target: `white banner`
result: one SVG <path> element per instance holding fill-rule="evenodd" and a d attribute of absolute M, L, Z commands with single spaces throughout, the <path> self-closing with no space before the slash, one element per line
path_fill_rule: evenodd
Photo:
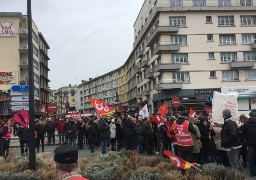
<path fill-rule="evenodd" d="M 139 115 L 140 115 L 144 118 L 145 117 L 149 117 L 149 113 L 148 109 L 147 104 L 139 111 Z"/>
<path fill-rule="evenodd" d="M 226 109 L 230 109 L 232 114 L 233 119 L 237 122 L 239 117 L 238 112 L 238 104 L 237 99 L 239 95 L 237 92 L 225 94 L 214 91 L 212 103 L 212 120 L 214 123 L 223 124 L 224 122 L 223 116 L 222 115 L 222 111 Z"/>

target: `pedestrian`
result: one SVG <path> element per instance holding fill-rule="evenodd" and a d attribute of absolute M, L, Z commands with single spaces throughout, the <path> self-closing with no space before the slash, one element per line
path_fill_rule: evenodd
<path fill-rule="evenodd" d="M 98 137 L 98 130 L 97 119 L 93 117 L 88 123 L 88 125 L 87 129 L 89 142 L 91 151 L 91 153 L 94 153 L 95 151 L 95 149 Z"/>
<path fill-rule="evenodd" d="M 28 145 L 29 131 L 27 127 L 24 127 L 18 123 L 15 123 L 16 129 L 15 127 L 16 131 L 16 134 L 19 138 L 20 146 L 21 154 L 22 156 L 27 155 L 28 155 Z"/>
<path fill-rule="evenodd" d="M 67 127 L 66 125 L 67 130 L 66 128 L 68 139 L 68 144 L 74 146 L 76 146 L 76 141 L 78 129 L 76 121 L 72 118 L 69 120 Z"/>
<path fill-rule="evenodd" d="M 110 137 L 110 128 L 107 123 L 106 121 L 106 117 L 105 115 L 101 117 L 98 122 L 99 138 L 101 143 L 102 153 L 102 154 L 106 154 L 107 149 L 107 145 Z"/>
<path fill-rule="evenodd" d="M 112 118 L 111 121 L 110 125 L 109 123 L 110 131 L 110 137 L 111 151 L 116 151 L 116 127 L 115 123 L 116 123 L 114 118 Z"/>
<path fill-rule="evenodd" d="M 55 131 L 56 125 L 54 121 L 50 118 L 47 118 L 47 121 L 45 125 L 45 130 L 47 133 L 47 142 L 49 146 L 51 143 L 55 144 Z"/>
<path fill-rule="evenodd" d="M 137 145 L 139 150 L 139 154 L 143 154 L 144 150 L 145 146 L 144 148 L 145 145 L 144 140 L 145 142 L 144 132 L 145 124 L 141 116 L 138 116 L 137 129 Z"/>
<path fill-rule="evenodd" d="M 192 123 L 189 122 L 187 118 L 188 118 L 188 114 L 185 112 L 180 116 L 178 117 L 173 126 L 173 130 L 177 141 L 177 145 L 179 157 L 189 162 L 192 162 L 193 160 L 193 155 L 194 143 L 193 138 L 191 134 L 196 134 L 196 131 Z M 182 174 L 185 174 L 186 171 L 185 170 L 181 170 Z"/>
<path fill-rule="evenodd" d="M 222 113 L 224 119 L 224 123 L 221 132 L 221 145 L 227 152 L 228 159 L 232 169 L 238 171 L 238 170 L 242 172 L 243 170 L 242 166 L 239 160 L 239 153 L 242 146 L 241 145 L 240 137 L 239 137 L 237 124 L 236 123 L 234 119 L 232 117 L 231 112 L 229 109 L 225 109 Z"/>
<path fill-rule="evenodd" d="M 41 142 L 42 148 L 42 152 L 44 152 L 44 142 L 45 136 L 46 130 L 45 132 L 45 127 L 42 120 L 40 118 L 40 120 L 35 122 L 35 127 L 36 135 L 36 139 L 35 137 L 36 143 L 37 153 L 39 153 L 39 148 Z"/>
<path fill-rule="evenodd" d="M 59 144 L 66 142 L 65 141 L 65 136 L 64 129 L 66 122 L 63 118 L 60 118 L 57 124 L 57 130 L 59 138 Z"/>
<path fill-rule="evenodd" d="M 124 137 L 126 145 L 126 150 L 132 150 L 136 149 L 136 134 L 137 132 L 136 127 L 136 123 L 134 123 L 133 117 L 129 115 L 125 121 L 124 122 L 122 127 L 123 129 Z"/>
<path fill-rule="evenodd" d="M 82 119 L 78 119 L 77 124 L 78 134 L 77 138 L 78 136 L 78 149 L 83 149 L 83 141 L 86 130 L 86 126 L 84 122 L 83 123 Z"/>
<path fill-rule="evenodd" d="M 147 155 L 153 155 L 153 150 L 154 146 L 153 142 L 154 144 L 153 137 L 153 127 L 151 121 L 149 117 L 148 116 L 145 120 L 146 123 L 144 129 L 143 127 L 144 132 L 145 142 L 145 149 L 147 153 Z"/>
<path fill-rule="evenodd" d="M 256 108 L 249 113 L 249 117 L 250 116 L 247 122 L 243 125 L 242 132 L 243 136 L 247 143 L 248 149 L 248 158 L 249 162 L 250 174 L 251 177 L 255 177 L 256 175 L 256 135 Z"/>
<path fill-rule="evenodd" d="M 239 134 L 241 143 L 242 143 L 242 147 L 240 152 L 239 154 L 239 159 L 241 159 L 240 157 L 242 157 L 243 165 L 244 168 L 247 168 L 247 160 L 248 152 L 247 150 L 248 146 L 247 148 L 247 143 L 243 136 L 242 131 L 244 123 L 246 123 L 248 121 L 248 117 L 246 115 L 242 114 L 239 117 L 239 121 L 237 125 L 238 125 Z"/>
<path fill-rule="evenodd" d="M 11 137 L 11 128 L 8 123 L 8 120 L 1 121 L 0 119 L 0 147 L 1 145 L 0 152 L 0 156 L 7 158 L 6 157 L 8 156 L 9 152 L 9 148 Z"/>
<path fill-rule="evenodd" d="M 57 177 L 60 180 L 88 180 L 80 175 L 79 173 L 78 154 L 78 150 L 75 146 L 65 145 L 61 145 L 54 150 L 54 156 L 55 166 Z"/>
<path fill-rule="evenodd" d="M 123 140 L 123 135 L 122 126 L 122 122 L 121 118 L 118 118 L 116 125 L 116 135 L 117 147 L 117 151 L 121 150 L 123 147 L 123 143 L 124 145 Z"/>

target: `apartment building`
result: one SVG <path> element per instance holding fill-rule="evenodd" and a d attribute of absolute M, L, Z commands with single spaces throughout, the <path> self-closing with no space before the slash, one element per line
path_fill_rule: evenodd
<path fill-rule="evenodd" d="M 239 100 L 239 110 L 249 110 L 256 107 L 255 99 L 256 95 L 256 70 L 255 66 L 256 54 L 256 35 L 255 30 L 256 4 L 256 0 L 156 0 L 145 0 L 143 5 L 134 25 L 134 50 L 137 58 L 136 65 L 141 68 L 138 74 L 138 94 L 150 95 L 152 110 L 156 110 L 164 101 L 175 97 L 182 98 L 182 108 L 185 109 L 194 105 L 201 108 L 205 107 L 212 99 L 213 91 L 228 92 L 238 91 L 240 93 Z"/>
<path fill-rule="evenodd" d="M 0 71 L 5 75 L 1 77 L 4 83 L 0 83 L 0 90 L 7 91 L 14 85 L 28 85 L 28 36 L 27 21 L 27 17 L 21 13 L 17 12 L 0 12 L 0 55 L 1 53 L 0 62 L 1 62 Z M 36 113 L 41 111 L 49 101 L 49 82 L 48 73 L 50 70 L 48 67 L 48 62 L 50 59 L 48 55 L 49 46 L 43 35 L 39 30 L 34 21 L 33 20 L 32 26 L 33 48 L 33 56 L 34 76 L 35 92 L 36 109 Z"/>
<path fill-rule="evenodd" d="M 75 113 L 77 110 L 76 111 L 77 102 L 75 96 L 78 90 L 78 86 L 77 85 L 73 85 L 73 87 L 70 83 L 68 86 L 65 86 L 53 91 L 53 97 L 54 101 L 53 102 L 57 104 L 58 108 L 57 112 L 57 115 L 63 115 L 67 114 L 71 112 Z"/>
<path fill-rule="evenodd" d="M 181 98 L 181 105 L 177 110 L 188 110 L 191 106 L 196 110 L 201 110 L 211 106 L 214 91 L 223 92 L 239 92 L 239 110 L 246 111 L 256 108 L 256 70 L 255 66 L 256 56 L 256 34 L 255 30 L 256 22 L 256 0 L 145 0 L 134 24 L 134 37 L 133 50 L 123 66 L 114 71 L 117 78 L 116 105 L 120 107 L 125 106 L 126 110 L 139 108 L 141 102 L 148 104 L 151 113 L 155 112 L 161 106 L 164 101 L 168 101 L 174 97 Z M 81 89 L 81 105 L 84 97 L 93 97 L 103 98 L 96 90 L 91 93 L 92 87 L 88 85 L 106 77 L 108 73 L 99 77 L 82 83 L 86 88 L 86 96 Z M 86 110 L 90 105 L 86 99 L 87 106 L 80 106 Z"/>

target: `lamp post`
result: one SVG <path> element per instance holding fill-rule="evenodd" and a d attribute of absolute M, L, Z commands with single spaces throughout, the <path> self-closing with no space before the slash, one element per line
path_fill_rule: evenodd
<path fill-rule="evenodd" d="M 36 169 L 36 165 L 35 146 L 35 115 L 34 96 L 34 79 L 33 60 L 33 53 L 32 34 L 32 19 L 31 4 L 31 0 L 27 0 L 27 15 L 28 35 L 28 66 L 29 86 L 29 132 L 29 167 L 30 169 L 35 171 Z"/>

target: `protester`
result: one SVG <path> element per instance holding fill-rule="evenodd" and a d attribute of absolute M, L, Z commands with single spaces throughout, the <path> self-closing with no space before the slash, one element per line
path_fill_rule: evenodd
<path fill-rule="evenodd" d="M 88 123 L 88 127 L 87 129 L 89 141 L 91 152 L 92 153 L 96 152 L 95 151 L 95 149 L 98 137 L 98 129 L 97 120 L 96 118 L 91 120 Z"/>
<path fill-rule="evenodd" d="M 19 138 L 20 146 L 21 154 L 22 156 L 27 155 L 28 155 L 28 145 L 29 131 L 27 127 L 24 127 L 19 124 L 20 123 L 15 123 L 16 134 Z"/>
<path fill-rule="evenodd" d="M 144 130 L 145 144 L 145 148 L 148 156 L 149 155 L 153 155 L 153 142 L 154 144 L 153 139 L 153 126 L 152 126 L 150 118 L 146 118 L 146 122 L 145 120 L 146 124 Z"/>
<path fill-rule="evenodd" d="M 98 122 L 99 138 L 101 142 L 102 154 L 106 154 L 107 149 L 107 145 L 110 137 L 110 128 L 107 123 L 106 120 L 106 116 L 102 116 L 102 118 L 100 118 Z"/>
<path fill-rule="evenodd" d="M 247 148 L 247 143 L 245 139 L 244 138 L 243 134 L 242 134 L 244 122 L 245 124 L 248 120 L 248 117 L 243 114 L 242 113 L 239 117 L 239 121 L 237 125 L 238 125 L 239 134 L 240 140 L 242 144 L 242 146 L 241 150 L 239 154 L 239 160 L 241 159 L 240 157 L 242 157 L 243 165 L 244 168 L 247 168 L 247 158 L 248 152 L 247 150 L 248 146 Z"/>
<path fill-rule="evenodd" d="M 11 137 L 11 128 L 8 123 L 8 120 L 1 121 L 0 119 L 0 148 L 1 146 L 0 151 L 0 156 L 5 157 L 7 157 L 9 153 L 9 148 Z"/>
<path fill-rule="evenodd" d="M 248 158 L 249 162 L 250 174 L 251 177 L 255 177 L 256 175 L 256 108 L 249 113 L 249 115 L 250 117 L 247 122 L 243 125 L 242 132 L 243 136 L 245 139 L 247 143 L 248 147 Z"/>
<path fill-rule="evenodd" d="M 116 125 L 116 135 L 117 147 L 117 151 L 121 150 L 123 147 L 123 137 L 122 126 L 122 122 L 121 118 L 118 118 Z"/>
<path fill-rule="evenodd" d="M 60 118 L 57 124 L 57 130 L 59 138 L 59 144 L 66 142 L 65 141 L 65 134 L 64 129 L 66 122 L 63 118 Z"/>
<path fill-rule="evenodd" d="M 145 137 L 144 133 L 145 123 L 144 124 L 143 120 L 141 116 L 138 116 L 137 131 L 137 143 L 139 151 L 139 154 L 143 154 L 145 146 L 144 141 L 145 141 Z"/>
<path fill-rule="evenodd" d="M 124 122 L 122 128 L 123 126 L 124 137 L 126 144 L 126 149 L 128 150 L 132 150 L 136 149 L 136 134 L 137 132 L 136 127 L 136 123 L 134 123 L 133 118 L 132 116 L 128 116 L 128 117 Z"/>
<path fill-rule="evenodd" d="M 77 132 L 78 136 L 77 135 L 78 139 L 78 149 L 82 149 L 84 148 L 83 145 L 83 139 L 85 135 L 86 131 L 86 126 L 84 122 L 83 123 L 82 119 L 78 119 L 77 124 L 77 128 L 78 134 Z"/>
<path fill-rule="evenodd" d="M 45 130 L 47 133 L 47 142 L 49 146 L 51 143 L 55 144 L 55 131 L 56 125 L 54 121 L 53 122 L 51 118 L 47 118 L 47 121 L 45 125 Z"/>
<path fill-rule="evenodd" d="M 38 120 L 40 121 L 36 121 L 35 124 L 36 138 L 35 137 L 36 143 L 37 152 L 39 153 L 39 149 L 40 143 L 41 141 L 42 148 L 42 152 L 44 152 L 44 138 L 46 131 L 45 132 L 45 127 L 42 120 Z"/>
<path fill-rule="evenodd" d="M 57 176 L 59 180 L 89 180 L 85 178 L 84 178 L 79 174 L 78 155 L 78 149 L 74 146 L 67 145 L 63 145 L 58 147 L 54 150 L 54 157 L 55 165 Z"/>
<path fill-rule="evenodd" d="M 229 109 L 225 109 L 222 113 L 224 119 L 224 123 L 221 132 L 221 144 L 227 153 L 229 160 L 230 166 L 231 164 L 232 169 L 241 171 L 242 173 L 243 169 L 242 166 L 239 160 L 239 153 L 242 146 L 241 145 L 240 139 L 238 134 L 238 130 L 236 122 L 232 119 L 231 111 Z"/>
<path fill-rule="evenodd" d="M 110 129 L 110 137 L 111 151 L 116 151 L 116 130 L 115 119 L 113 118 L 112 117 L 111 122 L 109 125 Z"/>

